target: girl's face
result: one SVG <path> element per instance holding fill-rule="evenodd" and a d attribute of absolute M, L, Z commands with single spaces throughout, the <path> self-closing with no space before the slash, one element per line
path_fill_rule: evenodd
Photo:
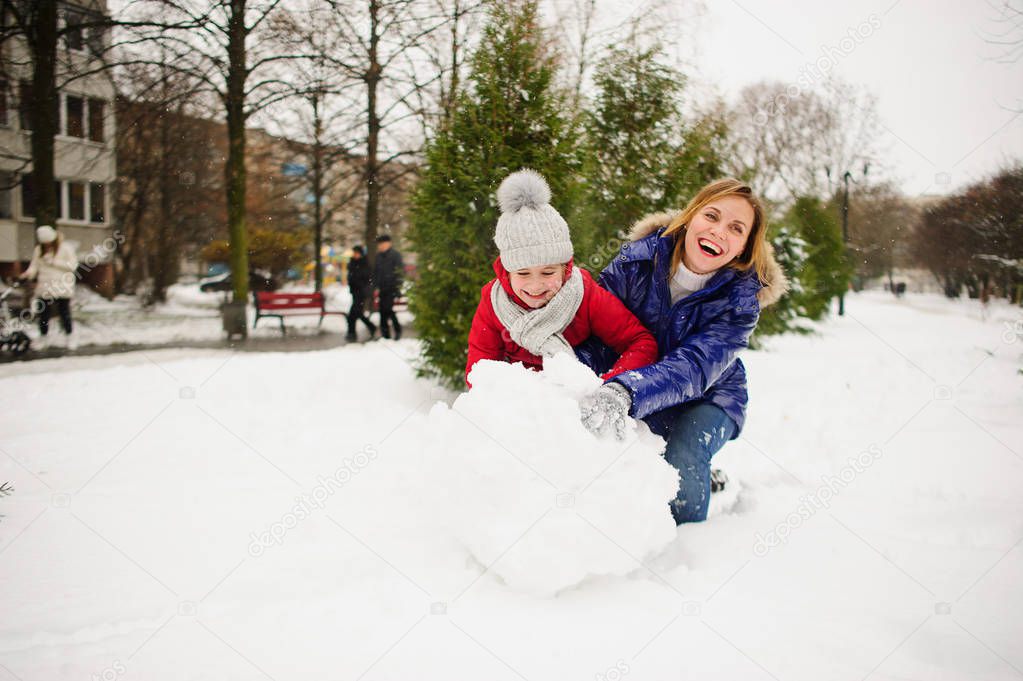
<path fill-rule="evenodd" d="M 509 273 L 511 286 L 520 299 L 532 308 L 540 308 L 547 304 L 563 286 L 564 264 L 552 264 L 518 270 Z"/>
<path fill-rule="evenodd" d="M 747 243 L 754 219 L 754 211 L 750 203 L 740 196 L 727 196 L 716 200 L 703 207 L 690 221 L 686 229 L 683 257 L 683 264 L 691 271 L 698 274 L 705 274 L 715 271 L 728 264 L 742 253 Z"/>

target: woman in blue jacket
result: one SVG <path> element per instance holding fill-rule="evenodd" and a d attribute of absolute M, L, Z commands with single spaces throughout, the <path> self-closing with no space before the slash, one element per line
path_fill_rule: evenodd
<path fill-rule="evenodd" d="M 703 187 L 682 212 L 651 215 L 637 223 L 622 250 L 600 276 L 599 283 L 618 297 L 654 335 L 658 343 L 658 362 L 614 377 L 583 405 L 583 421 L 593 432 L 619 431 L 626 414 L 645 420 L 652 431 L 667 439 L 665 459 L 680 471 L 680 489 L 670 508 L 677 524 L 706 520 L 709 503 L 711 458 L 728 441 L 738 436 L 744 423 L 747 401 L 746 372 L 737 354 L 747 346 L 762 308 L 778 300 L 785 291 L 785 278 L 766 239 L 766 218 L 763 207 L 749 186 L 735 179 L 722 179 Z M 594 342 L 578 347 L 577 356 L 598 372 L 611 358 L 607 349 Z"/>

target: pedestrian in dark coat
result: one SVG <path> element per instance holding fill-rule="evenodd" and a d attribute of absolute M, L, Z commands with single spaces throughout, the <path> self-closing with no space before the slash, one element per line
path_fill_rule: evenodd
<path fill-rule="evenodd" d="M 356 327 L 357 321 L 361 320 L 369 330 L 371 339 L 375 335 L 376 327 L 365 313 L 365 304 L 372 294 L 372 285 L 368 262 L 365 256 L 365 249 L 360 245 L 355 245 L 348 266 L 348 282 L 352 298 L 352 303 L 348 315 L 348 330 L 346 339 L 350 341 L 357 341 Z"/>
<path fill-rule="evenodd" d="M 736 355 L 747 346 L 762 308 L 778 300 L 785 291 L 785 278 L 765 237 L 766 219 L 760 203 L 748 185 L 727 178 L 704 187 L 682 212 L 651 215 L 635 225 L 630 240 L 602 273 L 598 282 L 619 298 L 657 338 L 660 359 L 651 365 L 614 376 L 603 388 L 620 397 L 624 387 L 629 415 L 643 420 L 667 441 L 665 457 L 681 473 L 680 491 L 670 507 L 677 523 L 706 520 L 711 488 L 710 459 L 727 441 L 738 436 L 744 424 L 748 398 L 745 368 Z M 577 357 L 599 372 L 614 358 L 614 353 L 593 339 L 577 349 Z M 590 418 L 601 419 L 601 409 L 591 409 Z"/>
<path fill-rule="evenodd" d="M 383 338 L 391 338 L 390 324 L 393 324 L 395 341 L 400 339 L 402 328 L 393 309 L 394 303 L 399 296 L 404 277 L 404 267 L 401 254 L 393 247 L 390 235 L 383 234 L 377 237 L 377 254 L 374 271 L 373 282 L 379 293 L 380 330 Z"/>

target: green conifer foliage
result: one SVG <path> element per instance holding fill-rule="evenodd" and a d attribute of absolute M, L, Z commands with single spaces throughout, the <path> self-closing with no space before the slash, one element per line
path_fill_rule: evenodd
<path fill-rule="evenodd" d="M 804 260 L 797 276 L 799 290 L 791 295 L 798 315 L 814 320 L 822 319 L 828 312 L 831 300 L 847 290 L 852 270 L 843 244 L 840 226 L 833 212 L 815 197 L 799 197 L 785 215 L 784 222 L 805 244 Z"/>
<path fill-rule="evenodd" d="M 462 385 L 471 320 L 480 299 L 480 287 L 495 275 L 491 266 L 498 253 L 492 239 L 499 213 L 495 195 L 500 182 L 511 172 L 530 167 L 545 176 L 552 190 L 552 205 L 566 216 L 570 215 L 579 168 L 578 136 L 565 113 L 569 110 L 554 85 L 555 65 L 538 22 L 536 1 L 494 4 L 480 44 L 472 58 L 468 89 L 460 94 L 451 122 L 428 144 L 425 168 L 413 197 L 409 239 L 419 258 L 419 276 L 409 300 L 423 348 L 421 374 L 437 377 L 453 386 Z"/>
<path fill-rule="evenodd" d="M 617 254 L 622 236 L 637 220 L 652 212 L 681 208 L 702 186 L 723 175 L 716 144 L 725 134 L 725 123 L 710 116 L 692 123 L 683 118 L 681 96 L 685 87 L 685 78 L 682 73 L 666 64 L 660 47 L 643 48 L 629 44 L 612 49 L 598 65 L 594 79 L 596 92 L 591 110 L 585 115 L 586 147 L 584 170 L 587 192 L 577 218 L 583 237 L 577 245 L 581 263 L 597 273 Z"/>

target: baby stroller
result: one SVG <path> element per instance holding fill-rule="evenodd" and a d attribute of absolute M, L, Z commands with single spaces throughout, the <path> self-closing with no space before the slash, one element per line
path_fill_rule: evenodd
<path fill-rule="evenodd" d="M 27 334 L 18 329 L 11 312 L 11 305 L 9 300 L 17 289 L 18 285 L 13 285 L 0 292 L 0 352 L 8 352 L 17 357 L 24 355 L 30 348 L 31 340 Z M 26 296 L 20 295 L 23 303 Z M 24 308 L 23 304 L 19 304 L 18 309 Z"/>

